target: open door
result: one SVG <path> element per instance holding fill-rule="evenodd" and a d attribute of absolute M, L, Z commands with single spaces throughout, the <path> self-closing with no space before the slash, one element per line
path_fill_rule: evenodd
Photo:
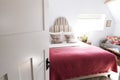
<path fill-rule="evenodd" d="M 8 80 L 48 80 L 49 78 L 47 74 L 49 73 L 47 69 L 46 71 L 46 58 L 48 58 L 48 32 L 45 24 L 45 17 L 43 0 L 0 0 L 0 79 L 4 79 L 4 75 L 7 75 Z"/>

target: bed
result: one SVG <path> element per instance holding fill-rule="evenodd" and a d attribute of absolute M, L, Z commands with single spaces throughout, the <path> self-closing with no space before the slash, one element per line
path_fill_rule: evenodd
<path fill-rule="evenodd" d="M 98 47 L 97 47 L 83 43 L 84 42 L 80 42 L 74 45 L 72 45 L 68 46 L 70 45 L 64 46 L 59 44 L 63 44 L 62 43 L 56 44 L 54 45 L 59 45 L 61 46 L 54 46 L 50 47 L 49 51 L 50 55 L 50 80 L 63 80 L 75 78 L 80 77 L 92 75 L 97 74 L 104 73 L 108 73 L 106 72 L 112 71 L 117 72 L 117 69 L 116 56 L 113 54 Z M 67 22 L 64 20 L 61 20 L 61 18 L 59 18 L 61 22 L 60 22 L 61 23 L 65 23 Z M 50 30 L 53 30 L 55 32 L 61 30 L 55 30 L 57 29 L 61 29 L 59 28 L 54 29 L 55 27 L 52 29 Z M 71 28 L 68 28 L 70 29 L 66 29 L 69 31 L 71 31 Z M 59 21 L 57 18 L 57 24 Z M 71 43 L 67 43 L 65 44 L 69 44 Z M 65 21 L 65 22 L 63 22 L 61 21 Z M 62 29 L 64 29 L 63 27 Z"/>

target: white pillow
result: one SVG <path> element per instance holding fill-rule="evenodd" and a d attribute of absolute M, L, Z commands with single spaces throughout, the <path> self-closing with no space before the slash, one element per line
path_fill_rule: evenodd
<path fill-rule="evenodd" d="M 75 38 L 75 37 L 74 33 L 70 32 L 66 32 L 64 33 L 65 41 L 68 43 L 72 43 L 77 42 Z"/>
<path fill-rule="evenodd" d="M 56 32 L 58 33 L 50 33 L 51 41 L 51 43 L 55 44 L 62 43 L 63 42 L 62 33 L 60 32 Z"/>

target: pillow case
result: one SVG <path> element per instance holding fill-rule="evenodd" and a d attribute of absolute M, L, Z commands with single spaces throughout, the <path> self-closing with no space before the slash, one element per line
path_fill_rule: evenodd
<path fill-rule="evenodd" d="M 60 32 L 56 33 L 50 33 L 51 39 L 51 43 L 55 44 L 60 43 L 62 43 L 63 39 L 62 41 L 62 33 Z"/>
<path fill-rule="evenodd" d="M 118 45 L 120 45 L 120 37 L 116 36 L 107 36 L 107 42 L 105 43 L 110 43 Z"/>
<path fill-rule="evenodd" d="M 66 32 L 65 34 L 64 32 L 65 41 L 68 43 L 72 43 L 76 42 L 76 40 L 74 34 L 70 32 Z"/>

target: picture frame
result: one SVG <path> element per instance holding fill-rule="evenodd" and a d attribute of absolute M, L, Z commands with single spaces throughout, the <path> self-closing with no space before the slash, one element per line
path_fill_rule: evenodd
<path fill-rule="evenodd" d="M 112 20 L 107 20 L 106 23 L 106 27 L 110 27 L 111 25 Z"/>

